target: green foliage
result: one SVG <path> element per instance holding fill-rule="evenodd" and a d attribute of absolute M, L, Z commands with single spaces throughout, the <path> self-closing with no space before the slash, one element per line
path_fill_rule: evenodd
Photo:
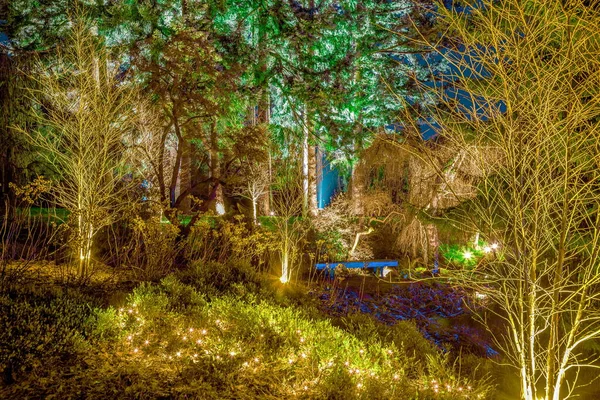
<path fill-rule="evenodd" d="M 210 296 L 214 296 L 229 292 L 235 291 L 241 289 L 245 291 L 258 292 L 264 280 L 249 263 L 245 261 L 233 261 L 227 264 L 211 261 L 205 263 L 198 261 L 192 263 L 189 267 L 179 273 L 178 277 L 185 283 L 193 286 L 202 292 Z"/>
<path fill-rule="evenodd" d="M 459 266 L 471 268 L 474 267 L 485 254 L 483 250 L 471 247 L 472 246 L 463 246 L 456 244 L 442 244 L 440 247 L 440 253 L 447 262 L 455 266 Z"/>
<path fill-rule="evenodd" d="M 34 370 L 46 366 L 55 359 L 65 357 L 78 352 L 78 345 L 88 335 L 90 327 L 87 322 L 92 310 L 76 296 L 72 293 L 55 295 L 51 292 L 18 294 L 13 297 L 6 295 L 0 297 L 0 369 L 4 374 L 5 380 L 10 381 L 17 378 L 26 371 Z"/>
<path fill-rule="evenodd" d="M 121 309 L 108 308 L 82 314 L 80 302 L 73 308 L 55 306 L 57 311 L 46 316 L 69 328 L 64 336 L 70 344 L 76 337 L 88 341 L 87 352 L 74 360 L 72 367 L 39 369 L 36 375 L 0 389 L 0 395 L 11 397 L 45 397 L 52 395 L 62 398 L 76 397 L 80 393 L 86 393 L 86 398 L 190 398 L 200 394 L 207 399 L 301 398 L 322 399 L 360 399 L 389 398 L 408 399 L 427 397 L 433 393 L 429 366 L 420 352 L 430 354 L 439 367 L 449 364 L 425 344 L 413 326 L 405 324 L 389 330 L 363 318 L 354 316 L 344 321 L 343 328 L 332 325 L 327 319 L 310 319 L 303 310 L 296 307 L 283 307 L 248 293 L 244 299 L 234 296 L 215 297 L 208 303 L 201 291 L 171 276 L 156 284 L 144 284 L 135 289 Z M 462 385 L 464 381 L 450 369 L 444 371 L 448 384 Z M 437 397 L 442 399 L 465 398 L 442 389 Z M 465 385 L 464 392 L 474 396 L 485 393 L 486 385 L 468 391 Z M 36 311 L 29 301 L 28 310 L 38 320 L 47 308 Z M 415 355 L 405 353 L 402 348 L 415 341 Z M 78 323 L 65 323 L 63 313 L 80 317 L 69 317 Z M 39 353 L 38 363 L 47 363 L 46 353 Z M 3 311 L 12 301 L 7 298 L 2 298 Z M 56 354 L 69 354 L 64 345 Z"/>
<path fill-rule="evenodd" d="M 204 218 L 198 220 L 192 228 L 185 245 L 185 258 L 192 263 L 196 262 L 205 263 L 212 261 L 220 263 L 239 262 L 256 263 L 257 268 L 261 268 L 269 251 L 273 250 L 277 245 L 274 234 L 268 229 L 253 229 L 243 221 L 243 216 L 237 215 L 232 220 Z"/>
<path fill-rule="evenodd" d="M 159 219 L 155 218 L 144 220 L 139 217 L 136 217 L 130 222 L 133 229 L 133 239 L 130 245 L 128 260 L 132 269 L 138 278 L 144 280 L 154 280 L 164 276 L 172 270 L 176 258 L 180 251 L 182 246 L 178 241 L 179 228 L 175 225 L 162 223 Z"/>

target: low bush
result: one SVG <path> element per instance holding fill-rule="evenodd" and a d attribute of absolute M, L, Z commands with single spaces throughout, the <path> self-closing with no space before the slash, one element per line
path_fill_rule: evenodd
<path fill-rule="evenodd" d="M 10 296 L 6 295 L 0 297 L 0 369 L 3 373 L 4 382 L 9 383 L 25 373 L 47 365 L 57 359 L 64 359 L 76 353 L 80 350 L 78 346 L 88 335 L 90 331 L 88 320 L 92 312 L 91 308 L 77 296 L 72 293 L 66 294 L 58 294 L 49 292 L 37 293 L 29 293 Z"/>
<path fill-rule="evenodd" d="M 184 283 L 192 286 L 208 296 L 217 296 L 226 293 L 230 293 L 236 290 L 241 283 L 244 287 L 244 291 L 257 293 L 264 285 L 264 279 L 247 261 L 233 261 L 227 264 L 211 261 L 206 262 L 196 261 L 187 268 L 177 274 L 178 278 Z"/>
<path fill-rule="evenodd" d="M 376 324 L 354 316 L 344 321 L 344 329 L 332 325 L 329 320 L 308 318 L 305 312 L 295 307 L 283 307 L 249 292 L 244 298 L 229 295 L 214 297 L 209 303 L 199 290 L 170 276 L 157 284 L 144 284 L 135 289 L 121 309 L 110 308 L 84 311 L 81 305 L 61 300 L 46 308 L 43 303 L 23 302 L 13 307 L 11 299 L 3 298 L 3 307 L 17 308 L 12 314 L 3 308 L 3 325 L 13 314 L 27 312 L 37 321 L 48 321 L 36 332 L 43 338 L 41 330 L 51 328 L 51 340 L 41 339 L 43 343 L 52 343 L 57 346 L 53 354 L 65 356 L 71 354 L 77 340 L 86 340 L 85 350 L 66 369 L 59 364 L 54 368 L 37 369 L 36 374 L 0 389 L 0 397 L 15 398 L 54 396 L 58 398 L 183 398 L 228 399 L 284 398 L 297 399 L 403 399 L 424 398 L 459 399 L 484 397 L 488 386 L 476 386 L 457 376 L 439 355 L 418 340 L 414 328 L 408 325 L 382 333 Z M 432 366 L 424 364 L 422 351 L 427 351 L 439 368 L 444 368 L 444 381 L 431 377 Z M 11 340 L 18 344 L 34 333 L 22 329 L 12 334 Z M 49 352 L 45 349 L 27 360 L 47 364 Z M 403 351 L 409 341 L 415 347 L 413 354 Z M 31 337 L 30 349 L 37 345 Z"/>

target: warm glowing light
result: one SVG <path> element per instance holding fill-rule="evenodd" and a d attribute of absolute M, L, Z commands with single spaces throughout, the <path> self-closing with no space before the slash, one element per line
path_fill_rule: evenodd
<path fill-rule="evenodd" d="M 280 277 L 281 284 L 282 283 L 284 284 L 288 282 L 288 278 L 284 275 Z"/>
<path fill-rule="evenodd" d="M 485 246 L 484 248 L 484 252 L 487 253 L 491 252 L 492 250 L 490 246 Z"/>
<path fill-rule="evenodd" d="M 495 250 L 496 249 L 499 247 L 498 243 L 493 243 L 491 246 L 491 248 Z"/>
<path fill-rule="evenodd" d="M 225 208 L 223 203 L 219 202 L 217 202 L 216 207 L 216 213 L 219 215 L 224 215 L 225 213 Z"/>
<path fill-rule="evenodd" d="M 472 253 L 469 251 L 467 251 L 463 253 L 463 257 L 468 260 L 469 259 L 472 257 Z"/>
<path fill-rule="evenodd" d="M 484 299 L 488 296 L 486 294 L 478 292 L 475 292 L 475 297 L 478 299 Z"/>

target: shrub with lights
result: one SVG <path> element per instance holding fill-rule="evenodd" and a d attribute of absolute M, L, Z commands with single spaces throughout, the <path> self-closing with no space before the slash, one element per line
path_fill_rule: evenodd
<path fill-rule="evenodd" d="M 425 358 L 406 349 L 403 342 L 384 342 L 380 336 L 369 336 L 355 334 L 315 315 L 312 310 L 301 307 L 284 307 L 248 292 L 242 298 L 231 295 L 216 296 L 210 301 L 194 288 L 171 276 L 156 284 L 144 284 L 136 288 L 121 307 L 97 309 L 89 323 L 91 327 L 80 349 L 80 360 L 66 368 L 38 368 L 30 379 L 0 391 L 0 396 L 43 397 L 50 393 L 61 398 L 68 398 L 84 392 L 87 398 L 150 398 L 158 397 L 219 399 L 292 398 L 335 398 L 354 399 L 393 398 L 402 399 L 425 398 L 460 399 L 484 398 L 489 387 L 458 376 L 436 351 Z"/>

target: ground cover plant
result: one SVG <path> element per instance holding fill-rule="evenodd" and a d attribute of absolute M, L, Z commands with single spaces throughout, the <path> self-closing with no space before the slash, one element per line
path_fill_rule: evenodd
<path fill-rule="evenodd" d="M 134 289 L 120 307 L 102 307 L 83 297 L 72 297 L 72 293 L 19 293 L 2 297 L 2 328 L 0 362 L 6 379 L 13 382 L 0 390 L 4 397 L 45 397 L 49 395 L 68 398 L 85 394 L 85 398 L 215 398 L 365 398 L 482 398 L 490 388 L 484 381 L 474 381 L 474 376 L 460 376 L 435 348 L 425 340 L 413 326 L 403 325 L 403 341 L 390 341 L 382 334 L 375 334 L 374 325 L 347 322 L 337 327 L 313 309 L 285 306 L 251 293 L 241 296 L 228 293 L 209 300 L 193 286 L 183 283 L 173 275 L 157 283 L 145 283 Z M 20 325 L 12 324 L 13 317 L 18 317 Z"/>

